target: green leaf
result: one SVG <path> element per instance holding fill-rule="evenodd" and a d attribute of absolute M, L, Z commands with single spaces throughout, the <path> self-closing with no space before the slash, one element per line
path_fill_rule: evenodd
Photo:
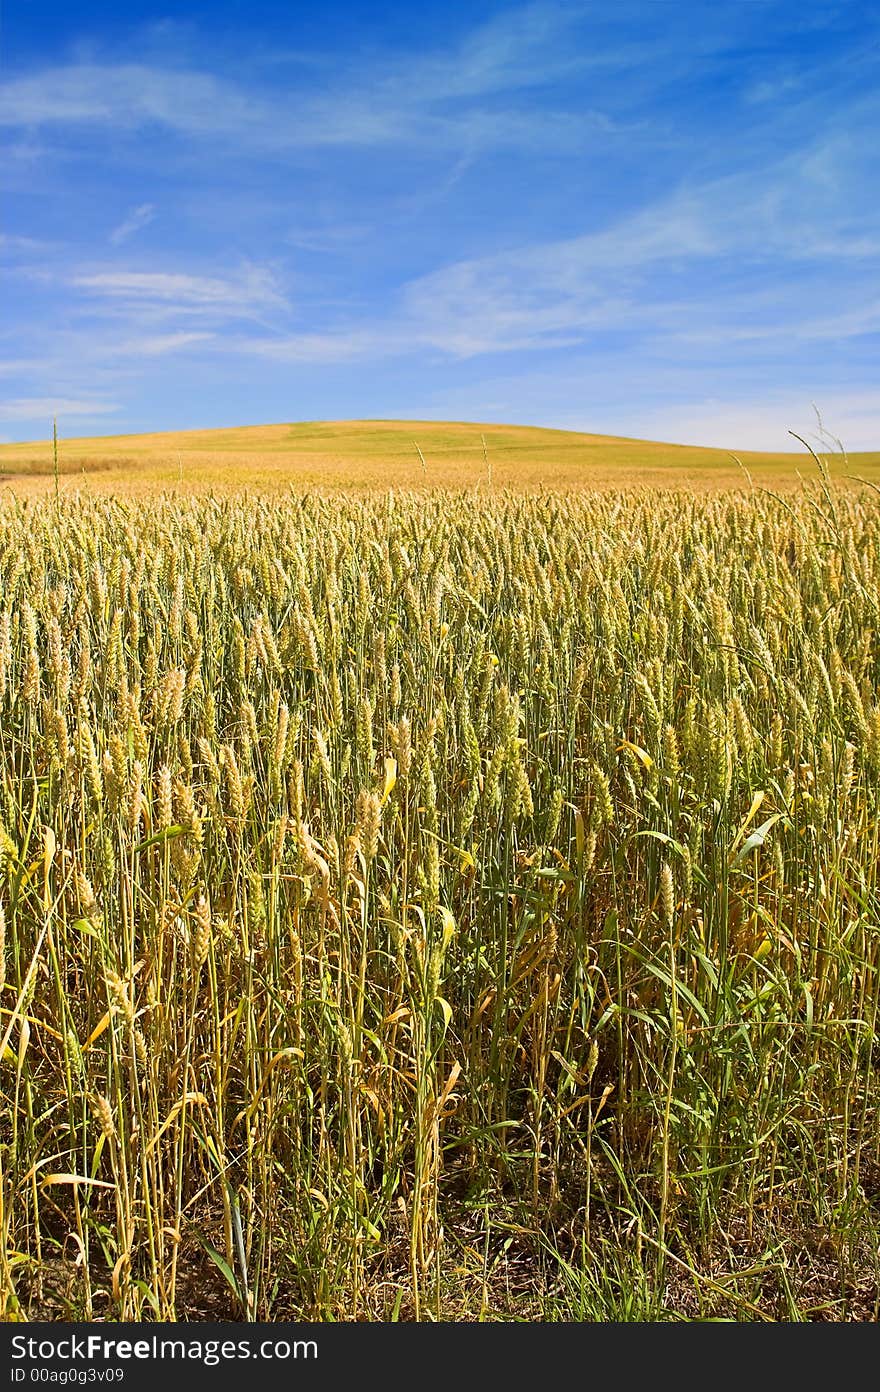
<path fill-rule="evenodd" d="M 782 813 L 775 813 L 751 833 L 745 840 L 733 860 L 734 865 L 741 865 L 751 852 L 762 847 L 769 831 L 781 817 Z"/>
<path fill-rule="evenodd" d="M 216 1249 L 203 1239 L 202 1245 L 206 1253 L 223 1275 L 237 1299 L 241 1301 L 241 1293 L 234 1273 L 225 1259 Z"/>
<path fill-rule="evenodd" d="M 687 853 L 685 848 L 681 843 L 665 833 L 655 830 L 647 829 L 634 833 L 630 839 L 633 840 L 642 837 L 650 837 L 657 840 L 673 849 L 680 857 L 685 858 Z"/>
<path fill-rule="evenodd" d="M 135 846 L 135 852 L 140 852 L 148 849 L 151 847 L 179 837 L 186 834 L 187 828 L 179 825 L 175 825 L 162 830 Z"/>

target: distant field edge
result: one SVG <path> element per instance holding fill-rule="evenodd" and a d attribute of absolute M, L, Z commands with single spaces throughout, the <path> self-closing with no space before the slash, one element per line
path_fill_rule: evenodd
<path fill-rule="evenodd" d="M 816 475 L 816 464 L 805 447 L 776 452 L 678 444 L 550 427 L 461 421 L 375 419 L 309 420 L 232 427 L 95 436 L 60 436 L 57 464 L 58 488 L 88 488 L 103 492 L 150 493 L 176 489 L 189 492 L 254 490 L 371 490 L 377 488 L 500 488 L 526 491 L 647 487 L 702 491 L 747 486 L 791 488 Z M 23 494 L 44 492 L 55 488 L 56 466 L 51 439 L 0 445 L 0 488 Z M 833 479 L 859 478 L 880 485 L 880 450 L 849 454 L 820 451 Z"/>

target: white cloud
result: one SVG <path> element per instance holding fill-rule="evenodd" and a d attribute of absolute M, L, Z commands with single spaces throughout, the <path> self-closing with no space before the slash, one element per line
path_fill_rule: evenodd
<path fill-rule="evenodd" d="M 472 419 L 493 401 L 509 400 L 509 417 L 531 410 L 529 388 L 496 397 L 490 374 L 534 367 L 558 378 L 583 363 L 583 383 L 533 397 L 549 425 L 586 399 L 613 407 L 618 432 L 749 439 L 779 426 L 774 402 L 763 417 L 744 399 L 753 388 L 822 380 L 801 369 L 826 357 L 835 382 L 859 382 L 864 337 L 880 329 L 880 206 L 875 198 L 877 92 L 851 78 L 847 52 L 835 84 L 818 86 L 796 52 L 799 90 L 783 91 L 790 70 L 766 57 L 741 64 L 721 122 L 707 94 L 757 27 L 748 5 L 724 17 L 708 4 L 700 26 L 637 0 L 618 0 L 607 16 L 583 0 L 546 1 L 500 12 L 461 37 L 420 53 L 347 50 L 343 35 L 326 55 L 272 54 L 243 45 L 239 61 L 211 70 L 188 27 L 127 46 L 141 61 L 117 63 L 102 50 L 0 82 L 0 120 L 17 140 L 43 139 L 57 158 L 62 195 L 66 160 L 73 161 L 65 236 L 88 235 L 90 250 L 0 237 L 19 322 L 3 332 L 6 356 L 45 353 L 24 372 L 0 364 L 0 373 L 39 403 L 55 388 L 73 402 L 101 394 L 131 401 L 142 385 L 154 410 L 180 366 L 161 360 L 185 353 L 195 391 L 223 376 L 252 382 L 267 400 L 293 364 L 328 366 L 314 377 L 358 394 L 370 379 L 384 401 L 398 378 L 424 382 L 473 383 Z M 159 199 L 176 210 L 142 240 L 165 248 L 147 261 L 132 238 L 156 216 L 151 201 L 127 209 L 106 198 L 107 164 L 93 157 L 99 145 L 109 159 L 124 159 L 131 197 Z M 94 210 L 107 207 L 110 248 L 94 252 Z M 298 251 L 336 251 L 306 279 Z M 874 417 L 850 404 L 847 420 L 865 438 Z M 489 149 L 518 155 L 476 169 L 476 157 Z M 265 264 L 237 266 L 233 257 L 256 246 Z M 670 393 L 654 390 L 667 366 L 677 380 Z M 664 402 L 639 421 L 638 402 Z M 407 357 L 404 372 L 390 371 L 387 359 Z M 606 93 L 618 126 L 599 110 Z M 639 209 L 632 200 L 665 188 Z M 768 72 L 781 89 L 761 90 Z M 499 361 L 461 365 L 483 354 Z M 858 367 L 845 377 L 844 355 Z"/>
<path fill-rule="evenodd" d="M 133 209 L 121 223 L 112 230 L 109 236 L 109 241 L 114 245 L 120 245 L 147 225 L 155 218 L 155 206 L 151 203 L 143 203 Z"/>
<path fill-rule="evenodd" d="M 80 64 L 47 69 L 34 76 L 15 78 L 0 86 L 0 128 L 60 128 L 69 133 L 76 125 L 111 125 L 119 134 L 156 125 L 191 140 L 219 140 L 232 149 L 276 152 L 337 147 L 361 148 L 408 144 L 422 147 L 546 147 L 547 143 L 580 143 L 598 130 L 614 128 L 600 111 L 576 116 L 552 110 L 482 109 L 478 92 L 471 93 L 472 103 L 454 96 L 454 84 L 421 83 L 413 70 L 394 72 L 383 82 L 350 73 L 327 93 L 263 96 L 229 79 L 190 68 L 162 68 L 146 65 Z"/>
<path fill-rule="evenodd" d="M 745 102 L 755 105 L 777 103 L 783 98 L 802 89 L 803 80 L 800 76 L 788 75 L 769 80 L 763 79 L 745 88 L 743 95 Z"/>
<path fill-rule="evenodd" d="M 722 245 L 714 229 L 701 216 L 701 202 L 695 197 L 673 200 L 642 212 L 606 232 L 540 244 L 449 265 L 404 284 L 388 314 L 366 323 L 348 323 L 317 333 L 299 333 L 259 339 L 236 339 L 227 347 L 281 361 L 332 361 L 433 350 L 462 359 L 488 353 L 557 349 L 579 344 L 586 334 L 610 327 L 668 325 L 668 307 L 639 294 L 640 277 L 656 263 L 669 259 L 683 263 L 719 254 Z"/>
<path fill-rule="evenodd" d="M 732 176 L 675 193 L 601 231 L 452 263 L 403 284 L 385 315 L 346 322 L 322 331 L 230 340 L 228 349 L 281 361 L 326 362 L 434 351 L 457 358 L 578 346 L 608 333 L 626 333 L 676 346 L 717 350 L 732 344 L 791 344 L 852 339 L 880 330 L 880 275 L 871 263 L 880 252 L 880 226 L 875 244 L 871 229 L 851 232 L 847 221 L 830 219 L 824 228 L 790 217 L 789 203 L 807 192 L 798 184 L 768 195 L 761 178 Z M 847 258 L 865 272 L 852 286 L 837 273 Z M 760 274 L 744 285 L 740 275 L 747 262 L 757 262 Z M 802 280 L 787 281 L 794 267 L 820 292 L 805 295 Z M 834 292 L 822 294 L 826 280 Z"/>
<path fill-rule="evenodd" d="M 271 308 L 286 308 L 287 302 L 273 272 L 267 268 L 245 263 L 238 273 L 223 277 L 215 277 L 172 272 L 149 272 L 114 268 L 79 272 L 73 275 L 70 282 L 76 289 L 88 292 L 102 300 L 119 303 L 133 308 L 159 306 L 190 313 L 208 313 L 250 316 Z"/>
<path fill-rule="evenodd" d="M 804 343 L 852 339 L 880 332 L 880 298 L 869 299 L 864 303 L 854 303 L 853 307 L 823 316 L 804 317 L 804 305 L 796 300 L 784 306 L 784 312 L 772 313 L 770 319 L 765 316 L 772 311 L 771 296 L 745 295 L 740 297 L 739 310 L 755 313 L 755 317 L 749 322 L 748 314 L 743 315 L 745 322 L 734 324 L 717 323 L 708 327 L 696 325 L 671 331 L 669 337 L 672 342 L 693 346 L 717 347 L 738 343 Z M 765 318 L 758 317 L 759 303 L 763 297 Z"/>
<path fill-rule="evenodd" d="M 87 416 L 111 414 L 120 408 L 112 402 L 48 396 L 43 397 L 29 397 L 0 402 L 0 421 L 48 421 L 51 425 L 52 417 Z"/>
<path fill-rule="evenodd" d="M 828 392 L 818 391 L 812 399 L 808 392 L 777 394 L 769 400 L 732 400 L 722 398 L 680 402 L 648 410 L 635 409 L 632 416 L 632 432 L 640 437 L 686 444 L 710 445 L 733 450 L 771 450 L 799 452 L 802 448 L 789 432 L 794 431 L 822 452 L 834 450 L 831 439 L 821 444 L 814 405 L 819 409 L 825 430 L 841 441 L 848 452 L 880 449 L 880 391 Z M 805 453 L 805 471 L 810 469 L 809 455 Z"/>
<path fill-rule="evenodd" d="M 269 338 L 244 337 L 224 339 L 219 345 L 226 352 L 248 354 L 281 363 L 327 363 L 360 360 L 405 351 L 412 342 L 390 327 L 377 326 L 372 328 L 346 330 L 342 329 L 334 332 L 285 334 Z"/>
<path fill-rule="evenodd" d="M 33 358 L 21 358 L 17 359 L 0 360 L 0 378 L 7 377 L 20 377 L 42 368 L 43 364 L 42 360 Z"/>
<path fill-rule="evenodd" d="M 40 252 L 45 249 L 48 244 L 37 239 L 21 236 L 4 234 L 0 233 L 0 249 L 7 253 L 20 252 L 27 254 Z"/>
<path fill-rule="evenodd" d="M 32 76 L 12 78 L 0 86 L 0 126 L 26 127 L 99 123 L 132 128 L 152 121 L 190 134 L 202 134 L 235 129 L 236 123 L 251 120 L 251 103 L 230 83 L 195 70 L 166 70 L 143 64 L 122 64 L 80 63 L 49 68 Z"/>
<path fill-rule="evenodd" d="M 122 133 L 156 125 L 191 139 L 220 139 L 236 148 L 275 151 L 343 146 L 355 148 L 398 144 L 517 147 L 582 140 L 597 130 L 615 128 L 607 116 L 597 111 L 570 115 L 544 108 L 517 109 L 517 95 L 580 71 L 632 63 L 635 56 L 645 57 L 651 45 L 599 53 L 566 43 L 567 32 L 583 18 L 577 7 L 545 1 L 511 9 L 471 30 L 457 45 L 418 55 L 373 54 L 368 67 L 353 53 L 314 63 L 322 85 L 296 91 L 209 72 L 179 58 L 172 64 L 77 61 L 10 78 L 0 86 L 0 126 L 29 130 L 52 126 L 68 131 L 76 125 L 110 125 Z M 498 109 L 497 98 L 509 97 L 513 110 Z"/>
<path fill-rule="evenodd" d="M 877 330 L 880 297 L 880 217 L 861 219 L 846 207 L 810 205 L 812 176 L 801 171 L 799 158 L 789 157 L 769 169 L 726 177 L 680 190 L 601 231 L 454 263 L 411 281 L 403 291 L 403 317 L 426 342 L 460 356 L 527 348 L 554 347 L 579 340 L 592 331 L 640 329 L 682 339 L 690 335 L 705 342 L 771 338 L 848 338 Z M 797 284 L 789 292 L 786 281 L 797 268 L 819 288 L 819 305 Z M 842 275 L 848 263 L 863 275 L 857 284 L 848 286 Z M 756 273 L 746 294 L 740 280 L 748 266 Z M 832 312 L 817 313 L 824 299 L 833 304 Z"/>
<path fill-rule="evenodd" d="M 158 357 L 183 350 L 197 343 L 204 343 L 215 338 L 214 333 L 202 332 L 178 332 L 172 333 L 137 337 L 115 344 L 112 351 L 117 355 L 128 357 Z"/>

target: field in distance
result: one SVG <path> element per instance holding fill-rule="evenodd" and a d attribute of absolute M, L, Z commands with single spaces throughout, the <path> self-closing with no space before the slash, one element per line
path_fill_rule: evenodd
<path fill-rule="evenodd" d="M 417 421 L 344 421 L 250 426 L 237 428 L 69 439 L 59 441 L 58 473 L 64 491 L 86 488 L 104 493 L 146 494 L 174 489 L 187 492 L 308 489 L 342 490 L 497 487 L 521 490 L 639 487 L 683 488 L 701 491 L 736 487 L 746 483 L 745 469 L 756 486 L 788 489 L 816 472 L 808 452 L 793 440 L 791 453 L 762 453 L 687 446 L 546 428 Z M 55 488 L 52 442 L 43 441 L 0 446 L 0 487 L 37 495 Z M 843 456 L 837 452 L 824 454 L 833 477 L 856 476 L 880 483 L 880 450 Z"/>

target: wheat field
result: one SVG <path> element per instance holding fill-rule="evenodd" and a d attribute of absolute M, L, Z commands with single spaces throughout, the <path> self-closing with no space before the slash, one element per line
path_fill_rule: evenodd
<path fill-rule="evenodd" d="M 419 494 L 103 497 L 68 489 L 0 501 L 0 785 L 2 1300 L 6 1319 L 877 1319 L 880 1206 L 878 1039 L 880 768 L 880 517 L 873 489 L 819 479 L 784 497 L 746 486 L 722 491 L 514 491 L 501 487 Z"/>
<path fill-rule="evenodd" d="M 796 491 L 813 467 L 802 441 L 791 438 L 789 453 L 757 452 L 690 446 L 539 427 L 453 422 L 375 420 L 309 422 L 62 440 L 54 452 L 52 440 L 0 445 L 0 489 L 34 497 L 58 491 L 146 497 L 173 490 L 181 495 L 230 495 L 246 490 L 267 494 L 311 490 L 368 493 L 375 490 L 504 489 L 520 492 L 669 488 L 703 492 L 750 486 Z M 880 451 L 847 454 L 826 439 L 828 473 L 839 482 L 853 476 L 880 484 Z"/>

